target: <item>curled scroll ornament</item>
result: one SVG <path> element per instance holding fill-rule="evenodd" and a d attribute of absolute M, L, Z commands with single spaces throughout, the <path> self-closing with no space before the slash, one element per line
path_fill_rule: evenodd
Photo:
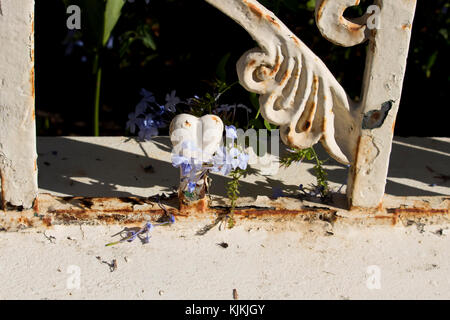
<path fill-rule="evenodd" d="M 287 146 L 304 149 L 320 141 L 331 156 L 341 163 L 349 164 L 354 155 L 354 146 L 359 133 L 356 123 L 356 112 L 357 106 L 347 95 L 345 91 L 325 65 L 316 55 L 271 12 L 255 0 L 206 0 L 240 24 L 260 46 L 249 51 L 238 61 L 237 68 L 240 83 L 249 91 L 260 94 L 261 115 L 272 124 L 279 125 L 282 140 Z M 357 36 L 354 35 L 355 28 L 348 28 L 344 25 L 354 27 L 358 24 L 343 19 L 342 15 L 346 7 L 359 4 L 354 0 L 319 0 L 317 4 L 316 17 L 321 32 L 330 40 L 341 44 L 353 45 L 366 40 L 366 33 L 363 27 L 357 28 Z M 346 38 L 346 32 L 351 32 L 351 41 Z M 333 24 L 344 26 L 340 29 L 336 29 Z M 338 12 L 332 16 L 331 12 Z M 338 11 L 335 6 L 340 6 Z"/>

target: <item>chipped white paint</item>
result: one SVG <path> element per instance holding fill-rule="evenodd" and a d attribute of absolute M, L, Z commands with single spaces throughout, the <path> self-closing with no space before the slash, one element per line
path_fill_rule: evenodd
<path fill-rule="evenodd" d="M 345 10 L 349 7 L 359 5 L 360 0 L 318 0 L 316 3 L 316 22 L 319 29 L 323 36 L 335 44 L 347 47 L 353 46 L 362 43 L 368 39 L 368 35 L 366 23 L 366 17 L 361 17 L 360 19 L 348 20 L 343 15 Z"/>
<path fill-rule="evenodd" d="M 341 163 L 353 164 L 348 183 L 349 206 L 362 207 L 375 207 L 379 205 L 384 193 L 395 118 L 398 109 L 415 8 L 415 1 L 375 0 L 374 4 L 380 7 L 381 29 L 370 29 L 365 25 L 368 15 L 352 21 L 345 19 L 343 13 L 347 7 L 359 4 L 359 0 L 317 0 L 316 19 L 319 29 L 328 40 L 343 46 L 352 46 L 370 39 L 361 104 L 357 104 L 350 100 L 345 91 L 320 59 L 278 19 L 274 15 L 255 0 L 206 0 L 233 19 L 247 30 L 260 47 L 247 52 L 238 62 L 237 69 L 241 84 L 250 91 L 260 94 L 261 113 L 265 119 L 274 124 L 279 125 L 283 142 L 292 147 L 307 148 L 320 141 L 331 156 Z"/>
<path fill-rule="evenodd" d="M 31 207 L 37 194 L 36 142 L 34 110 L 34 0 L 1 0 L 0 31 L 0 167 L 2 198 L 3 204 L 8 203 L 15 206 Z"/>

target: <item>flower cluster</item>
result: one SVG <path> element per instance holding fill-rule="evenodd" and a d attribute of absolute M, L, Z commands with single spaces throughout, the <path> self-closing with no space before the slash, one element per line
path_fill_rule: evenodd
<path fill-rule="evenodd" d="M 226 126 L 226 136 L 230 142 L 228 145 L 222 146 L 215 152 L 211 158 L 203 162 L 193 158 L 188 159 L 186 156 L 174 154 L 172 157 L 172 163 L 174 167 L 181 168 L 181 179 L 185 184 L 189 193 L 193 193 L 197 188 L 199 181 L 201 181 L 209 171 L 220 173 L 224 175 L 229 175 L 232 171 L 237 169 L 246 170 L 248 165 L 249 157 L 240 147 L 236 145 L 237 131 L 234 126 Z M 185 149 L 194 150 L 198 148 L 191 143 L 186 142 L 181 146 Z"/>
<path fill-rule="evenodd" d="M 139 129 L 138 136 L 142 141 L 149 140 L 153 137 L 159 135 L 159 129 L 166 127 L 168 121 L 166 117 L 174 114 L 176 110 L 176 106 L 182 101 L 176 96 L 176 92 L 175 90 L 166 95 L 166 103 L 163 105 L 157 103 L 153 93 L 143 89 L 141 91 L 142 100 L 136 105 L 135 112 L 129 113 L 126 127 L 132 134 L 136 134 L 136 129 Z"/>
<path fill-rule="evenodd" d="M 229 146 L 222 146 L 215 154 L 212 159 L 212 166 L 211 171 L 215 172 L 219 172 L 224 175 L 229 175 L 230 172 L 239 168 L 242 170 L 246 170 L 248 163 L 249 159 L 249 155 L 244 152 L 238 147 L 237 147 L 235 142 L 237 138 L 237 131 L 235 127 L 231 125 L 225 127 L 226 132 L 226 136 L 230 141 Z"/>

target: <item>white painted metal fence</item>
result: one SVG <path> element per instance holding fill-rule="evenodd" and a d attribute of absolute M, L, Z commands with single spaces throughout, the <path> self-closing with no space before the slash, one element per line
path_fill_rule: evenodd
<path fill-rule="evenodd" d="M 361 100 L 357 103 L 352 101 L 321 60 L 275 16 L 255 0 L 206 0 L 233 19 L 249 32 L 261 47 L 246 53 L 238 64 L 237 69 L 241 84 L 250 91 L 259 93 L 263 116 L 270 122 L 280 126 L 282 141 L 293 147 L 304 148 L 321 141 L 329 153 L 337 160 L 351 165 L 347 191 L 350 207 L 374 208 L 381 205 L 384 193 L 395 122 L 400 100 L 416 2 L 395 0 L 376 0 L 366 15 L 352 22 L 343 17 L 346 7 L 360 4 L 354 0 L 317 0 L 316 21 L 320 31 L 330 41 L 343 46 L 351 46 L 367 41 L 369 46 Z M 0 0 L 0 158 L 1 196 L 3 203 L 30 208 L 37 194 L 37 180 L 34 105 L 33 16 L 34 0 Z"/>

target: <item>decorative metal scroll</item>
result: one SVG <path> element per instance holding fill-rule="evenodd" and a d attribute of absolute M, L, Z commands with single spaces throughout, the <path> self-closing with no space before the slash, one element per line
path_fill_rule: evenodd
<path fill-rule="evenodd" d="M 359 0 L 316 0 L 316 24 L 324 37 L 336 44 L 349 47 L 370 40 L 361 102 L 356 104 L 347 95 L 345 91 L 321 60 L 271 12 L 255 0 L 205 0 L 239 23 L 260 46 L 244 54 L 237 64 L 238 75 L 241 83 L 247 90 L 260 94 L 261 114 L 270 123 L 280 126 L 282 141 L 290 147 L 307 148 L 320 141 L 331 156 L 341 163 L 352 165 L 347 191 L 351 205 L 372 207 L 379 204 L 383 195 L 392 140 L 392 127 L 395 120 L 400 98 L 412 23 L 415 10 L 415 1 L 383 0 L 374 0 L 374 9 L 358 19 L 350 20 L 344 17 L 344 12 L 348 7 L 359 5 Z M 375 13 L 383 24 L 381 28 L 378 22 L 373 28 L 368 28 L 368 20 L 374 18 Z M 382 67 L 382 59 L 386 60 L 386 68 Z"/>

